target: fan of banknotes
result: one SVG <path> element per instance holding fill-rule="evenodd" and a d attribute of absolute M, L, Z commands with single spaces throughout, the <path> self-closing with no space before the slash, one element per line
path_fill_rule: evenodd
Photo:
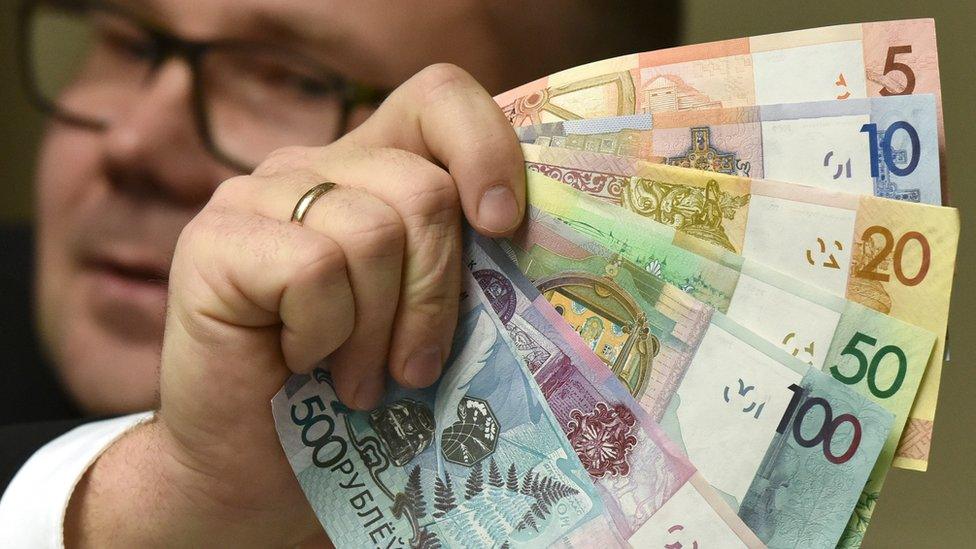
<path fill-rule="evenodd" d="M 636 546 L 679 548 L 736 547 L 859 547 L 891 466 L 925 470 L 933 431 L 959 227 L 958 211 L 947 207 L 940 86 L 934 21 L 910 20 L 837 26 L 634 54 L 562 71 L 496 97 L 523 144 L 528 183 L 528 219 L 516 237 L 498 242 L 467 234 L 465 288 L 452 357 L 439 384 L 422 392 L 391 386 L 379 409 L 355 413 L 338 402 L 327 369 L 290 379 L 272 403 L 281 443 L 314 510 L 337 546 L 395 547 Z"/>

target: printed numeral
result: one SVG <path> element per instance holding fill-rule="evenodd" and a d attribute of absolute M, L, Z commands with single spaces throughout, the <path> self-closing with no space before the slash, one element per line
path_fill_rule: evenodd
<path fill-rule="evenodd" d="M 903 45 L 901 46 L 892 46 L 888 48 L 883 74 L 887 75 L 892 72 L 901 72 L 906 78 L 906 83 L 904 88 L 899 91 L 893 91 L 885 85 L 879 92 L 881 96 L 904 95 L 910 95 L 914 90 L 916 83 L 916 77 L 911 67 L 904 63 L 895 61 L 895 56 L 899 54 L 912 53 L 912 45 Z"/>
<path fill-rule="evenodd" d="M 910 231 L 905 233 L 895 242 L 892 232 L 885 227 L 876 225 L 866 229 L 862 236 L 862 245 L 866 254 L 871 245 L 870 239 L 876 235 L 880 235 L 883 241 L 881 249 L 854 275 L 860 278 L 885 282 L 890 281 L 890 275 L 876 270 L 893 252 L 893 269 L 896 277 L 904 286 L 915 286 L 923 281 L 929 269 L 931 260 L 931 250 L 928 242 L 924 235 L 916 231 Z M 906 245 L 912 241 L 917 242 L 921 250 L 921 261 L 917 272 L 912 276 L 907 276 L 904 269 L 904 253 Z"/>
<path fill-rule="evenodd" d="M 882 399 L 888 398 L 896 394 L 903 383 L 907 372 L 907 358 L 904 352 L 900 347 L 893 345 L 886 345 L 879 348 L 870 360 L 864 352 L 858 348 L 859 344 L 864 343 L 873 348 L 877 343 L 876 339 L 857 331 L 842 351 L 841 355 L 853 356 L 857 360 L 858 368 L 854 374 L 848 376 L 841 373 L 837 365 L 831 367 L 830 372 L 837 380 L 849 385 L 854 385 L 866 377 L 869 391 L 875 396 Z M 877 382 L 877 374 L 883 359 L 888 355 L 892 355 L 897 359 L 898 371 L 890 386 L 886 389 L 879 389 Z"/>
<path fill-rule="evenodd" d="M 920 160 L 920 140 L 916 129 L 909 123 L 905 121 L 896 121 L 889 126 L 881 139 L 880 148 L 885 165 L 892 174 L 903 177 L 912 173 L 916 168 Z M 879 156 L 878 129 L 876 123 L 868 123 L 861 127 L 860 132 L 868 134 L 871 174 L 872 178 L 878 178 L 880 170 Z M 894 153 L 891 142 L 898 129 L 906 132 L 910 140 L 911 146 L 911 157 L 909 162 L 903 169 L 895 162 Z"/>
<path fill-rule="evenodd" d="M 858 419 L 853 414 L 843 414 L 834 418 L 832 407 L 826 399 L 815 397 L 804 399 L 804 391 L 800 386 L 793 384 L 788 387 L 794 394 L 777 428 L 778 433 L 785 434 L 792 418 L 792 435 L 799 445 L 808 449 L 822 444 L 822 451 L 827 460 L 835 464 L 842 464 L 850 460 L 855 454 L 859 446 L 862 434 L 862 427 Z M 853 428 L 853 437 L 847 449 L 840 455 L 834 453 L 832 447 L 833 436 L 838 428 L 845 423 L 849 423 Z M 821 426 L 813 437 L 807 439 L 802 432 L 802 424 L 807 415 L 816 406 L 823 410 L 824 416 Z"/>

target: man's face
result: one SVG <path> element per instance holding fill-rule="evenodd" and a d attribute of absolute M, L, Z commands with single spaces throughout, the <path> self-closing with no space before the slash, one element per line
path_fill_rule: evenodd
<path fill-rule="evenodd" d="M 108 413 L 144 409 L 155 404 L 167 292 L 166 279 L 175 244 L 182 227 L 196 214 L 220 182 L 236 173 L 207 154 L 193 119 L 191 72 L 185 62 L 172 58 L 159 67 L 151 79 L 116 103 L 107 129 L 97 131 L 54 121 L 49 127 L 40 154 L 38 177 L 38 297 L 42 337 L 69 392 L 86 411 Z M 366 2 L 351 0 L 134 0 L 119 3 L 167 32 L 192 40 L 240 39 L 279 45 L 305 52 L 347 79 L 379 87 L 394 87 L 424 66 L 441 60 L 460 64 L 494 92 L 511 83 L 511 70 L 502 81 L 503 53 L 493 45 L 492 25 L 477 2 Z M 352 116 L 352 125 L 366 114 L 360 111 Z"/>

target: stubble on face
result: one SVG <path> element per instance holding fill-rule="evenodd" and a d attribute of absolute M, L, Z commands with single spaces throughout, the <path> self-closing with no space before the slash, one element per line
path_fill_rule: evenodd
<path fill-rule="evenodd" d="M 64 385 L 81 408 L 89 413 L 121 413 L 154 407 L 157 398 L 158 368 L 166 300 L 166 275 L 176 237 L 193 212 L 158 206 L 118 191 L 105 173 L 96 137 L 83 130 L 57 125 L 48 130 L 39 160 L 36 300 L 41 340 Z"/>

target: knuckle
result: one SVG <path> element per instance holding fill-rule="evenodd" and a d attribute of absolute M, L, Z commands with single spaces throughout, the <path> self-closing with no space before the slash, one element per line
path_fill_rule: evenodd
<path fill-rule="evenodd" d="M 379 207 L 356 223 L 354 228 L 350 228 L 348 236 L 349 240 L 357 249 L 358 255 L 371 259 L 383 258 L 401 255 L 406 240 L 405 229 L 399 215 L 389 207 Z"/>
<path fill-rule="evenodd" d="M 207 245 L 207 241 L 212 241 L 216 226 L 225 215 L 224 210 L 220 208 L 206 207 L 183 226 L 177 241 L 176 252 L 197 253 L 196 249 L 211 250 L 213 246 Z"/>
<path fill-rule="evenodd" d="M 431 261 L 421 265 L 409 282 L 407 299 L 412 311 L 426 316 L 433 317 L 443 314 L 454 314 L 448 309 L 457 303 L 460 284 L 460 266 L 455 253 L 443 253 L 438 255 Z"/>
<path fill-rule="evenodd" d="M 348 341 L 353 334 L 356 328 L 355 319 L 355 306 L 351 297 L 344 303 L 345 310 L 344 317 L 349 321 L 342 322 L 338 322 L 333 327 L 337 344 L 336 347 L 340 347 L 343 343 Z M 336 305 L 331 303 L 323 305 L 332 306 Z"/>
<path fill-rule="evenodd" d="M 355 155 L 367 161 L 387 163 L 397 168 L 405 171 L 410 170 L 426 170 L 429 166 L 429 161 L 423 157 L 413 152 L 406 150 L 393 147 L 367 147 L 363 148 L 354 149 Z"/>
<path fill-rule="evenodd" d="M 254 180 L 253 176 L 243 175 L 230 178 L 222 182 L 216 189 L 212 195 L 211 199 L 211 203 L 222 204 L 231 204 L 239 202 L 247 197 L 253 192 Z"/>
<path fill-rule="evenodd" d="M 298 245 L 294 253 L 296 254 L 295 260 L 297 271 L 303 276 L 312 277 L 327 281 L 344 280 L 346 269 L 346 260 L 345 255 L 340 247 L 328 237 L 311 232 L 306 235 L 307 242 Z"/>
<path fill-rule="evenodd" d="M 273 150 L 259 165 L 254 171 L 254 175 L 272 175 L 280 173 L 284 171 L 293 171 L 307 168 L 311 163 L 310 158 L 313 147 L 289 146 Z"/>
<path fill-rule="evenodd" d="M 178 238 L 174 258 L 174 266 L 179 258 L 190 263 L 198 273 L 208 273 L 228 268 L 221 259 L 224 248 L 214 243 L 223 241 L 230 242 L 227 247 L 233 250 L 235 241 L 245 237 L 250 241 L 258 241 L 244 233 L 245 221 L 247 217 L 221 206 L 208 206 L 188 222 L 182 229 Z"/>
<path fill-rule="evenodd" d="M 406 212 L 405 221 L 411 226 L 418 224 L 447 225 L 459 222 L 460 201 L 457 189 L 452 178 L 445 172 L 438 170 L 418 179 L 417 183 L 412 185 L 403 202 L 403 206 Z"/>
<path fill-rule="evenodd" d="M 437 63 L 429 66 L 420 71 L 417 76 L 421 89 L 428 100 L 433 100 L 450 93 L 474 79 L 465 70 L 451 63 Z"/>
<path fill-rule="evenodd" d="M 446 317 L 450 317 L 456 314 L 457 300 L 457 296 L 453 294 L 444 293 L 442 289 L 438 289 L 437 291 L 424 293 L 414 299 L 409 301 L 409 311 L 414 317 L 419 316 L 427 319 L 436 324 L 437 319 Z"/>

